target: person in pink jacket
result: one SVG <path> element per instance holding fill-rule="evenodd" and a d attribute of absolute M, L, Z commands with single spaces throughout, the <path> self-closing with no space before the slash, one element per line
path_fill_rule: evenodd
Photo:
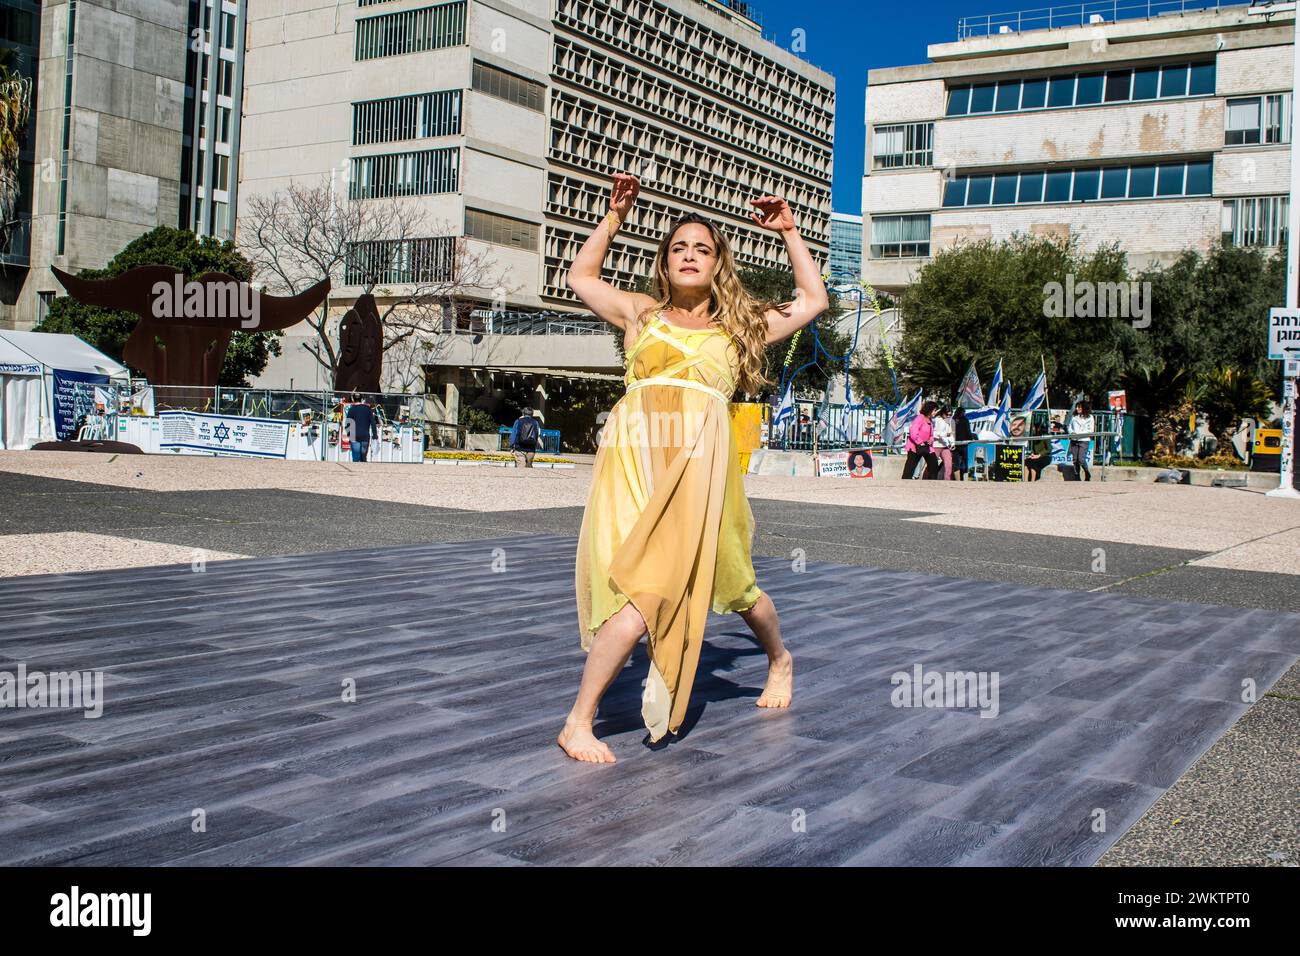
<path fill-rule="evenodd" d="M 922 406 L 910 425 L 906 445 L 907 454 L 903 470 L 903 478 L 908 479 L 913 477 L 918 462 L 923 459 L 926 463 L 924 479 L 937 479 L 939 468 L 938 458 L 932 450 L 933 432 L 932 418 L 937 408 L 935 401 L 926 401 Z"/>

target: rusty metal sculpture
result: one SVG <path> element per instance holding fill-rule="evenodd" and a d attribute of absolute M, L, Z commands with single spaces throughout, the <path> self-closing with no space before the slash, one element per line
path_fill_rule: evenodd
<path fill-rule="evenodd" d="M 376 302 L 372 293 L 363 293 L 342 320 L 339 333 L 340 341 L 339 363 L 335 376 L 335 391 L 342 393 L 358 392 L 369 394 L 378 393 L 380 389 L 383 353 L 383 329 Z"/>
<path fill-rule="evenodd" d="M 265 295 L 227 273 L 210 272 L 187 282 L 179 268 L 163 265 L 137 266 L 115 277 L 101 280 L 83 280 L 52 266 L 53 274 L 73 298 L 85 305 L 134 312 L 140 320 L 131 333 L 123 351 L 123 361 L 142 372 L 154 385 L 216 386 L 233 331 L 277 331 L 294 326 L 322 304 L 331 289 L 328 277 L 293 297 Z"/>

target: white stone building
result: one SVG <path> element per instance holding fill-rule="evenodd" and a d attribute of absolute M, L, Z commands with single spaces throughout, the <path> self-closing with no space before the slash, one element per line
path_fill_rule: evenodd
<path fill-rule="evenodd" d="M 866 101 L 867 137 L 863 197 L 863 276 L 877 288 L 894 292 L 906 286 L 929 257 L 961 240 L 1003 239 L 1017 233 L 1077 236 L 1084 249 L 1119 241 L 1133 268 L 1171 260 L 1188 247 L 1204 250 L 1217 240 L 1275 248 L 1285 243 L 1289 181 L 1294 12 L 1260 15 L 1240 6 L 1106 22 L 1081 22 L 1077 6 L 1056 10 L 1048 28 L 1047 12 L 961 20 L 958 41 L 930 45 L 928 64 L 869 71 Z"/>

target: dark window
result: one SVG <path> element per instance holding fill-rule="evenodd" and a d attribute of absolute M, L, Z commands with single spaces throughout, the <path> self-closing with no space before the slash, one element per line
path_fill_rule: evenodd
<path fill-rule="evenodd" d="M 1127 185 L 1127 167 L 1118 167 L 1116 168 L 1109 168 L 1102 171 L 1101 188 L 1101 199 L 1125 198 Z"/>
<path fill-rule="evenodd" d="M 1072 75 L 1060 77 L 1055 77 L 1050 80 L 1048 107 L 1060 107 L 1072 105 L 1074 101 L 1074 83 L 1076 78 Z"/>
<path fill-rule="evenodd" d="M 957 207 L 964 206 L 967 183 L 967 177 L 959 177 L 948 181 L 945 189 L 943 203 L 943 207 Z"/>
<path fill-rule="evenodd" d="M 1161 98 L 1185 96 L 1187 91 L 1188 66 L 1183 65 L 1177 66 L 1165 67 L 1162 72 L 1160 94 Z"/>
<path fill-rule="evenodd" d="M 1072 197 L 1074 201 L 1092 201 L 1097 199 L 1100 174 L 1098 169 L 1076 170 L 1074 177 L 1073 193 Z"/>
<path fill-rule="evenodd" d="M 946 115 L 951 116 L 967 115 L 970 98 L 970 86 L 960 86 L 950 89 L 948 106 Z"/>
<path fill-rule="evenodd" d="M 1070 200 L 1071 182 L 1071 174 L 1068 170 L 1061 172 L 1051 172 L 1046 174 L 1045 193 L 1044 202 L 1066 202 Z"/>
<path fill-rule="evenodd" d="M 1100 103 L 1102 99 L 1103 81 L 1104 75 L 1100 73 L 1079 75 L 1075 103 L 1081 105 Z"/>
<path fill-rule="evenodd" d="M 1036 79 L 1034 80 L 1027 80 L 1023 83 L 1021 105 L 1021 110 L 1041 108 L 1046 104 L 1047 79 Z"/>
<path fill-rule="evenodd" d="M 1163 164 L 1158 167 L 1157 196 L 1174 196 L 1183 194 L 1184 164 Z"/>
<path fill-rule="evenodd" d="M 1019 185 L 1018 202 L 1023 203 L 1034 203 L 1041 202 L 1043 197 L 1044 173 L 1021 173 Z"/>
<path fill-rule="evenodd" d="M 1189 95 L 1214 95 L 1216 83 L 1215 63 L 1211 63 L 1196 64 L 1191 67 L 1189 89 Z"/>
<path fill-rule="evenodd" d="M 1135 166 L 1131 168 L 1129 180 L 1129 190 L 1128 194 L 1130 198 L 1139 198 L 1152 197 L 1154 193 L 1156 172 L 1155 166 Z"/>
<path fill-rule="evenodd" d="M 1016 203 L 1017 183 L 1017 175 L 1000 175 L 995 178 L 992 203 L 996 205 L 1008 205 Z"/>
<path fill-rule="evenodd" d="M 995 92 L 995 84 L 986 84 L 973 87 L 971 97 L 970 113 L 984 113 L 993 111 Z"/>
<path fill-rule="evenodd" d="M 971 206 L 989 204 L 991 198 L 992 176 L 974 176 L 969 178 L 969 182 L 966 205 Z"/>
<path fill-rule="evenodd" d="M 1002 82 L 998 84 L 996 100 L 996 111 L 1001 112 L 1013 111 L 1018 110 L 1021 84 L 1018 80 L 1010 82 Z"/>
<path fill-rule="evenodd" d="M 1209 195 L 1212 191 L 1212 164 L 1209 160 L 1202 162 L 1192 162 L 1187 165 L 1186 182 L 1184 193 L 1188 195 Z"/>
<path fill-rule="evenodd" d="M 1106 77 L 1105 94 L 1105 102 L 1122 102 L 1130 99 L 1130 88 L 1132 77 L 1132 71 L 1125 70 L 1108 73 Z"/>
<path fill-rule="evenodd" d="M 1144 100 L 1157 98 L 1159 90 L 1160 68 L 1155 68 L 1136 70 L 1134 74 L 1132 100 Z"/>

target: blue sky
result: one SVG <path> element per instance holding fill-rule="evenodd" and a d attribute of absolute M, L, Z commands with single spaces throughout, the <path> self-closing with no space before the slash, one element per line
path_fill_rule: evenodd
<path fill-rule="evenodd" d="M 805 30 L 807 49 L 801 57 L 836 77 L 836 109 L 832 206 L 835 212 L 860 214 L 865 130 L 863 117 L 867 70 L 928 62 L 926 51 L 930 43 L 955 41 L 958 19 L 963 16 L 981 16 L 1050 5 L 1041 1 L 1021 5 L 1005 0 L 930 0 L 911 11 L 907 3 L 887 3 L 870 0 L 748 0 L 762 15 L 763 30 L 777 43 L 789 50 L 794 30 Z"/>
<path fill-rule="evenodd" d="M 860 214 L 865 131 L 864 110 L 867 70 L 928 62 L 927 49 L 929 44 L 956 41 L 958 19 L 1004 15 L 1032 11 L 1040 17 L 1048 6 L 1054 8 L 1054 16 L 1079 10 L 1081 6 L 1057 0 L 1029 0 L 1020 4 L 1009 0 L 926 0 L 924 5 L 866 0 L 746 0 L 759 12 L 765 36 L 789 50 L 796 30 L 802 30 L 807 47 L 799 56 L 836 77 L 836 113 L 832 207 L 837 212 Z M 1140 0 L 1120 0 L 1121 19 L 1144 11 Z M 1210 6 L 1215 0 L 1181 0 L 1190 8 Z M 1180 0 L 1150 0 L 1158 8 L 1178 7 Z M 1086 9 L 1093 12 L 1105 6 L 1098 0 L 1089 0 Z"/>

